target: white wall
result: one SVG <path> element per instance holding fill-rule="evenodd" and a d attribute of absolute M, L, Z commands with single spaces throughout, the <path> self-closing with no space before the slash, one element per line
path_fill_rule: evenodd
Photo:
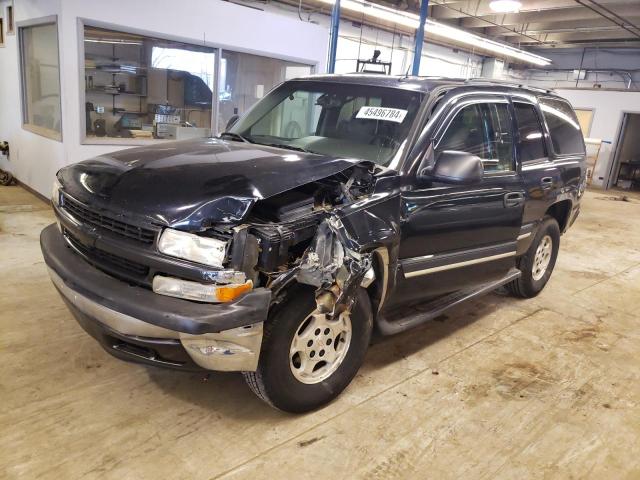
<path fill-rule="evenodd" d="M 170 0 L 62 0 L 23 0 L 14 3 L 16 22 L 57 14 L 60 56 L 63 142 L 56 142 L 25 131 L 21 126 L 20 97 L 17 43 L 15 36 L 9 36 L 0 52 L 0 139 L 10 141 L 11 159 L 0 158 L 0 168 L 11 171 L 20 180 L 44 195 L 48 196 L 54 173 L 62 166 L 126 147 L 99 145 L 81 145 L 81 124 L 84 120 L 84 107 L 80 98 L 80 87 L 84 85 L 80 67 L 78 19 L 101 26 L 118 28 L 170 39 L 268 56 L 313 65 L 321 72 L 325 69 L 328 35 L 327 28 L 276 13 L 265 12 L 218 0 L 188 0 L 180 3 Z M 0 5 L 4 13 L 8 0 L 0 0 Z"/>
<path fill-rule="evenodd" d="M 618 133 L 624 112 L 633 112 L 640 113 L 640 92 L 614 91 L 601 90 L 557 89 L 557 93 L 571 102 L 574 108 L 589 108 L 594 109 L 594 113 L 590 135 L 591 138 L 598 138 L 611 143 L 602 145 L 598 159 L 598 164 L 593 176 L 593 185 L 602 186 L 610 169 Z"/>

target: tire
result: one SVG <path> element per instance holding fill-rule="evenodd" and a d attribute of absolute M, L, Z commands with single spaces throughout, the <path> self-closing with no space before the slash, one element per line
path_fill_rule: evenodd
<path fill-rule="evenodd" d="M 506 285 L 507 289 L 512 295 L 523 298 L 531 298 L 536 296 L 542 291 L 549 279 L 553 271 L 556 261 L 559 249 L 560 241 L 560 231 L 559 226 L 556 220 L 549 216 L 545 216 L 529 248 L 525 254 L 518 258 L 517 263 L 517 267 L 522 273 L 521 277 Z M 544 252 L 544 242 L 551 240 L 551 245 L 548 262 L 542 274 L 540 268 L 536 268 L 536 260 L 541 258 L 535 256 L 540 247 Z"/>
<path fill-rule="evenodd" d="M 304 370 L 299 368 L 294 375 L 295 364 L 299 365 L 300 356 L 289 356 L 293 346 L 294 335 L 302 339 L 301 331 L 313 336 L 318 329 L 307 330 L 315 318 L 309 318 L 310 313 L 315 311 L 316 305 L 313 291 L 309 289 L 297 288 L 290 293 L 289 298 L 274 311 L 264 326 L 263 340 L 258 369 L 254 372 L 243 372 L 246 383 L 257 396 L 275 408 L 292 413 L 300 413 L 313 410 L 332 401 L 347 387 L 356 374 L 363 362 L 370 341 L 372 329 L 372 315 L 369 297 L 364 289 L 359 288 L 356 295 L 356 301 L 351 310 L 350 319 L 351 331 L 348 346 L 339 356 L 343 359 L 334 363 L 336 369 L 327 368 L 327 363 L 311 375 L 321 376 L 323 367 L 328 376 L 320 380 L 316 378 L 307 378 L 305 383 L 299 378 Z M 314 342 L 309 348 L 329 349 L 324 345 L 332 340 L 331 334 L 324 338 L 322 333 L 309 338 Z M 338 344 L 344 344 L 338 335 Z M 340 348 L 333 348 L 337 353 Z M 321 350 L 314 351 L 319 355 Z M 318 355 L 313 361 L 317 361 Z"/>

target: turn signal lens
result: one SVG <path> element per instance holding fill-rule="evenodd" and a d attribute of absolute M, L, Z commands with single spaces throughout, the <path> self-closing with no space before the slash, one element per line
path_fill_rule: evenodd
<path fill-rule="evenodd" d="M 212 303 L 229 302 L 237 298 L 243 294 L 251 290 L 253 286 L 252 281 L 248 279 L 245 283 L 223 285 L 211 284 L 206 284 L 158 275 L 153 278 L 153 291 L 158 294 L 191 300 Z"/>
<path fill-rule="evenodd" d="M 231 301 L 252 289 L 252 283 L 250 280 L 243 284 L 237 284 L 233 285 L 221 286 L 217 287 L 216 291 L 217 297 L 219 302 L 227 302 Z"/>

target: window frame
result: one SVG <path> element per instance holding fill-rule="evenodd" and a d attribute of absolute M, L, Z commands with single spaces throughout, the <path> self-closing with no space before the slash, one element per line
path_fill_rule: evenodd
<path fill-rule="evenodd" d="M 53 15 L 22 21 L 16 23 L 17 30 L 18 50 L 18 58 L 21 112 L 21 125 L 23 129 L 30 132 L 58 142 L 63 142 L 62 80 L 61 75 L 60 46 L 60 40 L 57 15 Z M 26 95 L 26 74 L 24 49 L 23 32 L 25 28 L 41 26 L 55 25 L 56 32 L 58 70 L 59 92 L 60 124 L 60 132 L 28 123 L 28 109 Z"/>
<path fill-rule="evenodd" d="M 532 107 L 537 119 L 540 130 L 543 136 L 542 139 L 542 143 L 544 150 L 544 156 L 537 159 L 533 159 L 524 161 L 520 158 L 520 148 L 517 149 L 517 153 L 518 161 L 521 166 L 536 164 L 547 163 L 551 162 L 550 155 L 550 148 L 548 140 L 548 130 L 541 111 L 537 103 L 526 99 L 518 98 L 514 98 L 511 100 L 513 111 L 514 129 L 515 129 L 517 141 L 516 144 L 520 144 L 520 133 L 519 124 L 515 110 L 515 103 L 527 105 Z"/>
<path fill-rule="evenodd" d="M 488 178 L 508 176 L 514 176 L 518 174 L 518 165 L 515 144 L 515 136 L 514 127 L 515 121 L 508 97 L 502 93 L 489 96 L 484 95 L 480 96 L 472 93 L 458 100 L 455 104 L 450 106 L 449 111 L 445 114 L 444 118 L 436 129 L 433 137 L 433 148 L 434 152 L 438 150 L 439 145 L 457 114 L 469 105 L 476 104 L 484 105 L 489 104 L 505 104 L 511 121 L 511 135 L 514 140 L 512 148 L 511 170 L 505 171 L 483 171 L 483 178 Z M 481 107 L 481 115 L 486 115 L 485 111 Z"/>

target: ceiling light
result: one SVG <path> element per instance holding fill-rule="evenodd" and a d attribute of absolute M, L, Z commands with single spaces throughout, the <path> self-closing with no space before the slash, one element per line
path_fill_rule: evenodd
<path fill-rule="evenodd" d="M 519 1 L 513 0 L 495 0 L 490 2 L 490 8 L 494 11 L 500 13 L 514 13 L 519 11 L 523 4 Z"/>
<path fill-rule="evenodd" d="M 546 66 L 552 63 L 550 59 L 501 43 L 476 35 L 467 31 L 446 25 L 427 19 L 425 25 L 425 33 L 492 52 L 502 56 L 513 58 L 540 66 Z M 342 8 L 379 19 L 388 21 L 414 29 L 419 28 L 419 16 L 412 13 L 400 11 L 380 5 L 364 1 L 350 0 L 341 0 L 340 4 Z M 331 5 L 335 4 L 335 0 L 319 0 L 322 2 Z"/>

